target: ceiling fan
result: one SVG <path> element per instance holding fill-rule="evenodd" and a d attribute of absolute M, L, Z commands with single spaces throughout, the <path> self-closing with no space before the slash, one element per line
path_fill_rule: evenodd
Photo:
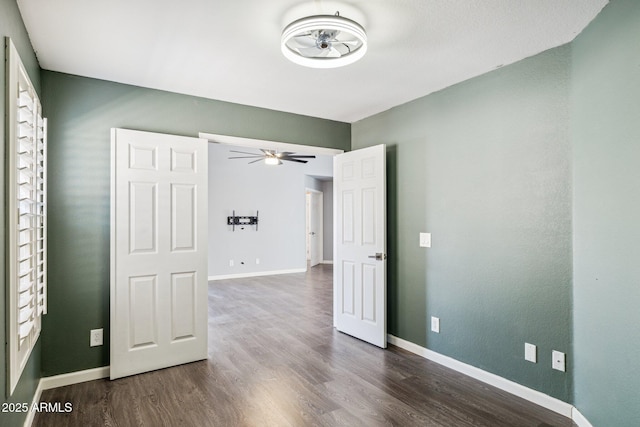
<path fill-rule="evenodd" d="M 361 58 L 367 50 L 367 37 L 364 28 L 356 22 L 341 16 L 336 12 L 335 16 L 327 15 L 319 15 L 303 18 L 293 22 L 284 29 L 281 40 L 281 48 L 284 55 L 292 61 L 301 65 L 317 68 L 332 68 L 350 64 Z"/>
<path fill-rule="evenodd" d="M 232 150 L 230 152 L 242 154 L 246 154 L 248 156 L 239 156 L 229 157 L 229 159 L 256 159 L 248 162 L 250 164 L 262 161 L 268 165 L 278 165 L 282 164 L 282 161 L 288 161 L 300 163 L 307 163 L 309 160 L 301 160 L 315 158 L 315 155 L 296 155 L 295 152 L 279 152 L 275 150 L 260 149 L 263 153 L 254 153 Z"/>

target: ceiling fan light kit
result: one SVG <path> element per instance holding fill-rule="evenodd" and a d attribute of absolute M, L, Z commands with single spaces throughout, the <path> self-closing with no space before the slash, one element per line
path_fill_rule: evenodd
<path fill-rule="evenodd" d="M 367 37 L 364 28 L 356 22 L 340 16 L 337 12 L 336 15 L 319 15 L 302 18 L 291 23 L 283 31 L 281 41 L 281 49 L 285 57 L 297 64 L 314 68 L 333 68 L 351 64 L 363 57 L 367 50 Z"/>
<path fill-rule="evenodd" d="M 283 163 L 276 157 L 265 157 L 264 161 L 266 165 L 278 165 Z"/>

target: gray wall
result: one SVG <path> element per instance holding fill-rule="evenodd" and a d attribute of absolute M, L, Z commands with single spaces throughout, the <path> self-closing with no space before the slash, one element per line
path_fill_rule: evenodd
<path fill-rule="evenodd" d="M 44 111 L 49 120 L 49 238 L 50 245 L 49 268 L 49 312 L 43 322 L 43 374 L 52 375 L 109 365 L 108 339 L 103 347 L 88 347 L 89 329 L 104 327 L 107 337 L 109 333 L 109 233 L 110 191 L 110 128 L 119 127 L 197 137 L 198 131 L 342 149 L 348 149 L 350 142 L 350 128 L 348 124 L 131 86 L 45 71 L 42 75 Z"/>
<path fill-rule="evenodd" d="M 596 427 L 615 426 L 640 426 L 640 299 L 640 2 L 633 0 L 613 0 L 573 43 L 572 104 L 573 163 L 574 173 L 574 301 L 575 405 Z"/>
<path fill-rule="evenodd" d="M 551 370 L 551 350 L 567 352 L 568 366 L 572 366 L 571 339 L 572 332 L 571 305 L 572 270 L 570 137 L 568 127 L 570 47 L 557 48 L 355 123 L 352 127 L 352 149 L 383 143 L 388 144 L 388 329 L 391 334 L 569 402 L 572 398 L 572 375 Z M 538 364 L 524 361 L 524 342 L 538 345 Z M 432 249 L 419 248 L 420 231 L 432 232 Z M 431 333 L 428 327 L 430 315 L 440 317 L 441 334 Z"/>
<path fill-rule="evenodd" d="M 230 149 L 251 152 L 258 150 L 214 144 L 209 145 L 209 276 L 279 271 L 297 269 L 306 269 L 305 242 L 306 233 L 305 226 L 305 188 L 319 181 L 307 175 L 332 176 L 332 156 L 319 156 L 305 164 L 287 162 L 279 166 L 268 166 L 261 162 L 250 165 L 246 159 L 229 160 L 228 157 L 242 155 L 230 153 Z M 259 225 L 257 233 L 252 225 L 232 232 L 231 227 L 226 225 L 227 219 L 235 208 L 238 216 L 255 215 L 259 210 Z M 229 266 L 229 260 L 234 260 L 234 267 Z M 260 265 L 256 264 L 256 258 L 260 258 Z"/>
<path fill-rule="evenodd" d="M 32 47 L 16 4 L 15 0 L 0 0 L 0 29 L 2 66 L 0 66 L 0 136 L 3 141 L 3 147 L 7 146 L 5 130 L 5 37 L 10 37 L 17 49 L 23 63 L 26 68 L 31 80 L 39 94 L 42 94 L 40 87 L 40 70 Z M 22 374 L 21 378 L 12 396 L 8 397 L 6 369 L 7 364 L 4 344 L 0 353 L 0 405 L 6 402 L 16 403 L 31 402 L 40 377 L 41 338 L 39 339 Z M 5 254 L 6 230 L 4 209 L 0 209 L 0 235 L 2 243 L 0 247 L 0 276 L 4 279 L 6 275 Z M 0 412 L 0 425 L 21 425 L 26 417 L 25 413 L 14 412 L 10 413 Z M 0 293 L 0 317 L 2 324 L 0 328 L 0 343 L 6 343 L 6 296 L 4 288 Z M 2 206 L 6 206 L 5 176 L 6 153 L 4 147 L 0 152 L 0 191 L 2 195 Z"/>

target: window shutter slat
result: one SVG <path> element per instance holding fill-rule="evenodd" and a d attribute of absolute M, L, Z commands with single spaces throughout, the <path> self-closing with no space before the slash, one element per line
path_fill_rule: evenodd
<path fill-rule="evenodd" d="M 19 326 L 19 337 L 21 340 L 27 338 L 30 334 L 33 327 L 33 321 L 27 321 L 29 322 L 21 323 Z"/>

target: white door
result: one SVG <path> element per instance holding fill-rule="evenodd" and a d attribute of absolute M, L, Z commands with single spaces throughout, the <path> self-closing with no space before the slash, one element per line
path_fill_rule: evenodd
<path fill-rule="evenodd" d="M 387 338 L 386 322 L 386 145 L 375 146 L 334 156 L 335 255 L 334 268 L 334 310 L 337 330 L 386 349 Z"/>
<path fill-rule="evenodd" d="M 309 191 L 309 234 L 310 266 L 312 267 L 318 265 L 322 261 L 323 251 L 323 226 L 322 222 L 323 218 L 323 209 L 322 198 L 323 194 L 321 192 Z"/>
<path fill-rule="evenodd" d="M 207 140 L 120 129 L 112 129 L 111 260 L 111 350 L 110 375 L 112 379 L 207 358 Z"/>

